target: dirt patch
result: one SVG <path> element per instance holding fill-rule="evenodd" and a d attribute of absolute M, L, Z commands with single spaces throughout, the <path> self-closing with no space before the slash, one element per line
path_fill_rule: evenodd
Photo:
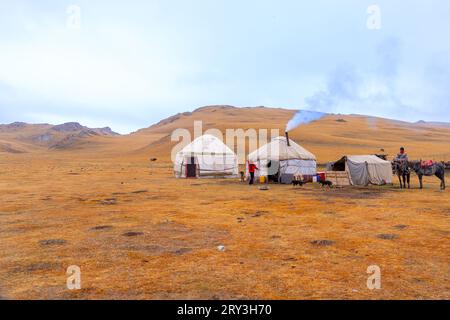
<path fill-rule="evenodd" d="M 131 192 L 131 193 L 136 194 L 146 193 L 149 191 L 147 190 L 139 190 L 135 191 Z"/>
<path fill-rule="evenodd" d="M 253 213 L 245 211 L 246 212 L 242 212 L 247 215 L 251 215 L 251 217 L 260 217 L 270 213 L 269 211 L 263 211 L 259 210 L 261 211 L 257 211 Z"/>
<path fill-rule="evenodd" d="M 192 248 L 181 248 L 177 250 L 173 253 L 176 255 L 182 255 L 188 253 L 192 251 Z"/>
<path fill-rule="evenodd" d="M 330 246 L 335 244 L 335 242 L 331 240 L 315 240 L 310 242 L 312 245 L 319 246 Z"/>
<path fill-rule="evenodd" d="M 323 196 L 323 194 L 318 194 L 318 190 L 314 189 L 303 189 L 305 192 L 319 196 L 321 201 L 327 201 L 331 198 L 346 199 L 352 200 L 371 199 L 378 199 L 383 197 L 387 194 L 387 190 L 380 187 L 372 186 L 374 187 L 364 187 L 334 188 L 326 193 L 326 197 Z"/>
<path fill-rule="evenodd" d="M 100 204 L 105 205 L 116 205 L 117 203 L 117 199 L 115 198 L 109 198 L 102 200 L 98 201 Z"/>
<path fill-rule="evenodd" d="M 395 234 L 379 234 L 378 233 L 377 238 L 387 240 L 394 240 L 399 238 L 399 235 Z"/>
<path fill-rule="evenodd" d="M 146 230 L 145 235 L 137 238 L 133 243 L 120 241 L 120 239 L 116 237 L 105 243 L 105 245 L 111 245 L 117 248 L 127 251 L 139 251 L 151 255 L 159 255 L 166 254 L 183 255 L 189 253 L 195 250 L 207 249 L 211 249 L 222 243 L 230 236 L 227 231 L 211 227 L 189 227 L 183 224 L 172 222 L 164 222 L 150 226 L 150 230 Z"/>
<path fill-rule="evenodd" d="M 113 227 L 109 225 L 102 225 L 100 226 L 96 226 L 89 229 L 89 230 L 93 231 L 108 230 L 112 229 Z"/>
<path fill-rule="evenodd" d="M 437 229 L 433 229 L 433 231 L 445 237 L 450 236 L 450 231 L 446 230 Z"/>
<path fill-rule="evenodd" d="M 28 273 L 44 271 L 48 271 L 61 270 L 63 266 L 59 263 L 47 262 L 40 262 L 38 263 L 32 263 L 25 266 L 19 267 L 14 268 L 11 272 L 14 273 Z"/>
<path fill-rule="evenodd" d="M 139 232 L 129 231 L 131 232 L 127 232 L 121 235 L 128 237 L 134 237 L 144 235 L 144 233 L 143 232 Z"/>
<path fill-rule="evenodd" d="M 44 246 L 59 245 L 63 245 L 67 243 L 67 241 L 63 239 L 48 239 L 44 240 L 40 240 L 39 243 L 40 245 Z"/>

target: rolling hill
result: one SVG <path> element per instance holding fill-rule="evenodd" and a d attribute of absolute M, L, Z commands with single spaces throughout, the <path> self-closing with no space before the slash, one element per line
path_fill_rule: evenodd
<path fill-rule="evenodd" d="M 364 154 L 385 153 L 392 156 L 397 153 L 400 146 L 404 146 L 412 158 L 432 158 L 438 160 L 450 160 L 450 128 L 444 124 L 426 123 L 413 123 L 367 116 L 359 115 L 347 115 L 329 114 L 318 120 L 299 127 L 290 132 L 290 137 L 317 155 L 319 162 L 332 161 L 345 154 Z M 292 110 L 262 107 L 250 108 L 237 108 L 229 106 L 211 106 L 198 109 L 193 112 L 179 114 L 164 120 L 148 128 L 140 130 L 124 138 L 142 144 L 149 141 L 146 146 L 135 152 L 150 155 L 168 157 L 171 149 L 178 142 L 172 142 L 170 136 L 173 131 L 178 128 L 188 129 L 193 134 L 193 121 L 202 121 L 203 131 L 213 128 L 218 129 L 224 133 L 226 129 L 279 129 L 280 134 L 284 134 L 286 124 L 297 111 Z"/>
<path fill-rule="evenodd" d="M 52 149 L 57 150 L 62 150 L 75 148 L 84 140 L 94 137 L 106 137 L 119 136 L 109 128 L 89 128 L 78 123 L 74 122 L 57 125 L 43 124 L 29 124 L 21 122 L 16 122 L 10 124 L 0 125 L 0 150 L 12 153 L 22 153 L 26 152 Z"/>
<path fill-rule="evenodd" d="M 256 129 L 277 129 L 283 135 L 286 124 L 297 111 L 279 108 L 257 107 L 240 108 L 223 105 L 202 107 L 192 112 L 181 113 L 163 120 L 151 126 L 123 136 L 118 135 L 108 128 L 98 129 L 91 129 L 76 123 L 71 123 L 55 126 L 44 124 L 35 125 L 20 123 L 0 126 L 0 152 L 18 153 L 23 152 L 51 152 L 60 151 L 96 154 L 96 156 L 138 157 L 144 159 L 155 157 L 165 161 L 169 161 L 171 150 L 179 141 L 171 141 L 171 133 L 177 129 L 187 129 L 193 134 L 193 121 L 202 121 L 203 132 L 209 129 L 219 129 L 223 134 L 228 129 Z M 290 137 L 314 153 L 321 162 L 332 161 L 346 154 L 364 154 L 385 153 L 392 156 L 397 152 L 400 146 L 404 146 L 411 158 L 423 158 L 450 161 L 450 128 L 448 124 L 421 122 L 413 123 L 360 115 L 349 115 L 329 114 L 320 119 L 299 127 L 290 132 Z"/>

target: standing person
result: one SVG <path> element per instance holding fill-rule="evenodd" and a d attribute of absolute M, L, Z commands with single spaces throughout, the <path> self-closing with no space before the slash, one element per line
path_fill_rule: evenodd
<path fill-rule="evenodd" d="M 408 156 L 406 152 L 405 154 L 405 149 L 406 148 L 402 147 L 401 146 L 400 151 L 397 155 L 395 159 L 397 161 L 401 162 L 405 161 L 406 163 L 408 160 Z"/>
<path fill-rule="evenodd" d="M 405 152 L 405 148 L 403 147 L 401 147 L 399 152 L 394 160 L 394 161 L 398 162 L 402 165 L 406 172 L 404 173 L 409 173 L 409 169 L 408 162 L 409 161 L 407 153 Z"/>
<path fill-rule="evenodd" d="M 249 185 L 253 185 L 254 184 L 254 180 L 255 170 L 259 170 L 255 164 L 251 162 L 249 162 L 248 167 L 250 175 L 250 178 Z"/>

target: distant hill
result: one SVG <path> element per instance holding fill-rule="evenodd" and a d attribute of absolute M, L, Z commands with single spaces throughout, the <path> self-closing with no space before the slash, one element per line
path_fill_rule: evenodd
<path fill-rule="evenodd" d="M 320 162 L 333 161 L 346 154 L 374 154 L 385 153 L 391 158 L 397 153 L 400 146 L 405 146 L 411 157 L 416 158 L 420 157 L 450 160 L 450 127 L 428 123 L 414 123 L 361 115 L 351 115 L 329 114 L 321 119 L 299 127 L 290 132 L 290 137 L 314 153 Z M 194 121 L 201 120 L 203 124 L 203 131 L 216 127 L 224 133 L 226 129 L 279 129 L 280 134 L 284 134 L 286 124 L 297 111 L 279 108 L 259 107 L 238 108 L 231 106 L 223 106 L 210 106 L 199 108 L 192 112 L 181 113 L 163 120 L 156 124 L 133 133 L 130 141 L 145 141 L 145 137 L 151 142 L 136 152 L 143 154 L 169 158 L 171 149 L 178 142 L 171 142 L 170 135 L 176 128 L 186 128 L 192 132 Z"/>
<path fill-rule="evenodd" d="M 0 152 L 16 153 L 36 151 L 57 151 L 64 150 L 75 154 L 85 152 L 98 157 L 116 157 L 126 162 L 130 157 L 138 157 L 144 161 L 151 157 L 163 161 L 169 161 L 172 149 L 178 142 L 171 142 L 171 133 L 177 129 L 188 129 L 192 135 L 194 121 L 202 121 L 204 133 L 207 129 L 218 129 L 223 133 L 228 129 L 278 129 L 280 134 L 284 134 L 285 126 L 297 111 L 288 109 L 264 107 L 249 107 L 241 108 L 225 105 L 200 107 L 192 112 L 180 113 L 164 119 L 153 125 L 128 135 L 118 135 L 108 128 L 96 129 L 87 128 L 77 123 L 68 123 L 60 125 L 15 123 L 7 125 L 0 125 Z M 424 122 L 416 123 L 359 115 L 328 114 L 321 119 L 299 127 L 290 132 L 290 138 L 302 145 L 316 155 L 320 163 L 339 159 L 342 155 L 359 154 L 387 154 L 390 159 L 397 153 L 400 146 L 404 146 L 412 159 L 423 159 L 450 160 L 450 127 L 444 124 L 440 124 Z"/>
<path fill-rule="evenodd" d="M 116 136 L 120 135 L 112 131 L 109 127 L 101 128 L 90 128 L 74 122 L 57 125 L 43 124 L 29 124 L 21 122 L 15 122 L 15 123 L 0 125 L 0 150 L 13 153 L 20 153 L 34 150 L 38 148 L 53 149 L 67 149 L 74 146 L 84 139 L 97 136 Z"/>
<path fill-rule="evenodd" d="M 416 124 L 421 125 L 430 126 L 443 127 L 450 128 L 450 123 L 446 122 L 430 122 L 421 120 L 417 122 L 416 123 Z"/>

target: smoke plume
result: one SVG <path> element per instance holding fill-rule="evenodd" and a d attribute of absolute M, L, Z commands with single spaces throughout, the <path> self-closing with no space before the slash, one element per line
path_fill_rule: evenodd
<path fill-rule="evenodd" d="M 307 124 L 313 121 L 318 120 L 324 116 L 326 114 L 319 112 L 313 111 L 309 111 L 299 110 L 287 124 L 286 128 L 286 132 L 288 132 L 296 128 L 301 125 L 306 124 Z"/>

